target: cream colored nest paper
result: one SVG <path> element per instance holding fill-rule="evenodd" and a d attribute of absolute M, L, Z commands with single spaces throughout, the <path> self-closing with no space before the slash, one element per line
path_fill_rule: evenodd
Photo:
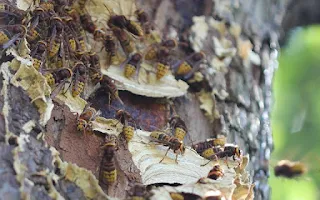
<path fill-rule="evenodd" d="M 240 199 L 245 199 L 250 193 L 251 184 L 249 184 L 247 177 L 234 170 L 238 166 L 238 162 L 228 159 L 228 164 L 230 168 L 228 168 L 224 161 L 220 160 L 215 162 L 213 161 L 204 166 L 200 166 L 208 162 L 208 160 L 202 157 L 189 147 L 187 145 L 185 155 L 178 155 L 178 163 L 175 162 L 175 157 L 176 155 L 171 149 L 163 161 L 159 163 L 168 148 L 160 144 L 150 142 L 150 132 L 140 130 L 136 130 L 133 138 L 129 143 L 129 151 L 131 152 L 133 161 L 140 171 L 143 184 L 147 185 L 161 183 L 184 184 L 178 187 L 174 187 L 166 186 L 152 190 L 154 194 L 153 199 L 168 199 L 169 192 L 180 192 L 191 193 L 203 196 L 206 192 L 214 190 L 220 190 L 227 199 L 231 199 L 236 196 Z M 219 162 L 219 163 L 224 171 L 224 176 L 216 180 L 205 178 L 202 183 L 197 183 L 200 178 L 207 177 L 209 171 Z M 238 179 L 239 184 L 234 183 Z"/>

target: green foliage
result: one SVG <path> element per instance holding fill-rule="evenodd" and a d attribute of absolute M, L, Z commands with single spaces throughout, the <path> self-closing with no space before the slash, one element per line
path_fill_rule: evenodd
<path fill-rule="evenodd" d="M 308 200 L 319 199 L 320 194 L 317 190 L 317 186 L 320 186 L 320 125 L 319 121 L 320 117 L 320 92 L 319 88 L 320 84 L 320 26 L 311 26 L 307 28 L 300 29 L 293 34 L 288 46 L 280 52 L 279 67 L 275 74 L 274 85 L 274 97 L 275 101 L 271 119 L 275 146 L 275 150 L 272 156 L 271 167 L 272 169 L 277 161 L 284 159 L 296 161 L 301 161 L 307 165 L 309 171 L 305 176 L 293 180 L 289 180 L 282 178 L 277 178 L 272 175 L 270 179 L 270 183 L 272 188 L 272 200 L 288 200 L 301 199 Z"/>

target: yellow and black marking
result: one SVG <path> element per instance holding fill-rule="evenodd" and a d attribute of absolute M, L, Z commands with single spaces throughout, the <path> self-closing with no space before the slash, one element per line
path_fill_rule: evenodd
<path fill-rule="evenodd" d="M 192 67 L 185 61 L 183 62 L 182 62 L 180 66 L 178 68 L 176 74 L 179 75 L 184 75 L 188 73 L 192 70 Z"/>
<path fill-rule="evenodd" d="M 85 83 L 81 81 L 79 81 L 76 86 L 72 87 L 72 96 L 75 97 L 82 93 L 84 89 Z"/>
<path fill-rule="evenodd" d="M 2 45 L 6 43 L 10 40 L 10 36 L 9 32 L 5 30 L 1 30 L 0 35 L 0 45 Z"/>
<path fill-rule="evenodd" d="M 136 68 L 135 66 L 130 64 L 126 64 L 125 66 L 124 75 L 126 78 L 131 78 L 136 72 Z"/>
<path fill-rule="evenodd" d="M 107 185 L 111 185 L 116 182 L 117 178 L 117 172 L 116 168 L 115 163 L 114 153 L 116 149 L 116 136 L 112 135 L 107 135 L 105 139 L 105 144 L 103 145 L 104 155 L 101 163 L 100 172 L 100 181 L 105 184 Z"/>
<path fill-rule="evenodd" d="M 144 34 L 144 32 L 142 28 L 139 23 L 136 22 L 131 20 L 127 20 L 130 22 L 127 23 L 127 27 L 126 27 L 128 31 L 137 36 L 142 37 Z"/>
<path fill-rule="evenodd" d="M 134 134 L 134 127 L 130 126 L 124 126 L 123 131 L 124 136 L 127 143 L 133 138 Z"/>
<path fill-rule="evenodd" d="M 76 50 L 76 42 L 74 38 L 70 38 L 72 39 L 69 39 L 69 45 L 72 51 L 75 52 Z"/>
<path fill-rule="evenodd" d="M 213 148 L 209 148 L 205 150 L 201 153 L 201 156 L 205 158 L 209 159 L 213 158 L 211 157 L 214 156 L 218 151 Z"/>
<path fill-rule="evenodd" d="M 55 85 L 56 81 L 55 83 L 55 79 L 53 75 L 54 74 L 48 73 L 50 74 L 46 74 L 45 77 L 46 80 L 49 85 L 50 87 L 51 85 L 51 87 Z"/>
<path fill-rule="evenodd" d="M 59 51 L 61 43 L 60 45 L 60 41 L 58 41 L 54 40 L 52 45 L 51 48 L 48 49 L 48 52 L 49 58 L 53 58 Z"/>
<path fill-rule="evenodd" d="M 153 60 L 157 58 L 157 49 L 152 47 L 147 51 L 147 52 L 144 57 L 145 60 Z"/>
<path fill-rule="evenodd" d="M 117 178 L 117 170 L 115 169 L 111 171 L 103 171 L 103 178 L 106 184 L 109 185 L 113 184 L 116 180 Z"/>
<path fill-rule="evenodd" d="M 38 28 L 31 28 L 33 29 L 29 29 L 27 33 L 27 40 L 30 42 L 32 42 L 38 39 L 39 37 L 40 39 L 40 34 L 37 29 Z"/>
<path fill-rule="evenodd" d="M 184 146 L 182 141 L 181 141 L 175 137 L 170 136 L 163 132 L 155 131 L 150 134 L 151 139 L 152 138 L 157 142 L 161 143 L 164 145 L 169 147 L 164 156 L 160 161 L 160 163 L 162 162 L 169 151 L 171 149 L 173 150 L 176 155 L 176 157 L 175 161 L 177 162 L 178 155 L 178 151 L 181 153 L 179 154 L 184 154 L 185 150 L 185 146 Z"/>
<path fill-rule="evenodd" d="M 176 138 L 177 138 L 181 141 L 183 141 L 186 134 L 186 131 L 183 129 L 179 127 L 178 127 L 176 128 L 175 129 L 174 134 Z"/>
<path fill-rule="evenodd" d="M 42 61 L 36 58 L 33 58 L 33 67 L 38 71 L 40 68 L 42 64 Z"/>
<path fill-rule="evenodd" d="M 159 80 L 164 77 L 168 73 L 170 68 L 169 66 L 162 63 L 157 63 L 156 65 L 157 73 L 156 71 L 156 76 L 157 80 Z"/>

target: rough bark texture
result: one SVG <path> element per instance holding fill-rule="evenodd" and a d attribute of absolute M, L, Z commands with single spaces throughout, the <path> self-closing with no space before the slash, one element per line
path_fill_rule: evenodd
<path fill-rule="evenodd" d="M 36 176 L 36 174 L 46 171 L 54 171 L 54 167 L 52 164 L 52 157 L 51 152 L 45 142 L 37 139 L 38 134 L 41 132 L 42 128 L 38 123 L 27 133 L 22 126 L 31 120 L 39 119 L 39 115 L 37 110 L 25 92 L 20 88 L 15 87 L 11 85 L 7 85 L 6 91 L 4 93 L 3 82 L 3 77 L 1 77 L 1 83 L 2 93 L 0 98 L 1 105 L 1 109 L 4 110 L 4 96 L 7 96 L 7 101 L 10 105 L 11 103 L 7 121 L 5 121 L 1 114 L 1 174 L 1 196 L 5 199 L 18 199 L 22 198 L 41 199 L 51 199 L 46 188 L 47 182 L 45 178 L 41 176 Z M 72 199 L 80 199 L 84 196 L 82 192 L 73 182 L 62 179 L 60 181 L 60 188 L 56 188 L 66 199 L 73 197 Z M 25 143 L 23 151 L 19 151 L 18 144 L 22 145 L 23 141 L 17 142 L 16 137 L 22 134 L 24 134 L 29 142 Z M 15 167 L 13 162 L 18 162 L 19 161 Z M 11 132 L 12 136 L 8 136 L 9 132 Z M 24 165 L 23 169 L 19 167 Z M 21 177 L 23 181 L 19 182 L 19 178 L 21 181 Z M 6 138 L 4 137 L 7 132 Z M 19 170 L 20 168 L 23 172 Z"/>
<path fill-rule="evenodd" d="M 234 142 L 250 155 L 250 162 L 249 166 L 255 187 L 255 199 L 269 199 L 270 190 L 267 182 L 268 174 L 268 162 L 272 147 L 272 140 L 269 116 L 272 95 L 271 90 L 275 61 L 269 43 L 277 43 L 278 28 L 280 24 L 284 6 L 283 1 L 269 0 L 220 1 L 182 0 L 171 1 L 167 0 L 153 0 L 149 1 L 139 0 L 137 5 L 150 13 L 157 27 L 165 34 L 172 28 L 176 29 L 181 40 L 185 39 L 192 24 L 192 17 L 201 15 L 210 16 L 217 15 L 228 21 L 235 21 L 241 24 L 243 32 L 253 42 L 255 51 L 263 58 L 261 66 L 252 65 L 248 68 L 243 68 L 237 61 L 233 62 L 226 74 L 206 75 L 210 87 L 223 89 L 230 94 L 225 100 L 215 95 L 215 106 L 219 112 L 221 117 L 210 123 L 199 107 L 199 103 L 194 93 L 175 99 L 174 103 L 178 114 L 185 120 L 191 134 L 187 144 L 222 134 L 226 135 L 230 142 Z M 56 148 L 60 153 L 61 159 L 74 163 L 91 171 L 97 178 L 99 174 L 99 166 L 103 156 L 100 147 L 103 142 L 103 136 L 95 135 L 84 135 L 76 131 L 76 116 L 66 107 L 55 103 L 55 107 L 50 120 L 45 128 L 36 123 L 30 132 L 26 132 L 22 127 L 29 121 L 39 119 L 39 114 L 29 98 L 22 89 L 9 85 L 6 91 L 11 109 L 7 121 L 0 114 L 0 181 L 0 195 L 12 199 L 17 199 L 22 196 L 30 197 L 34 199 L 51 199 L 46 188 L 46 182 L 33 174 L 44 170 L 55 171 L 56 167 L 52 165 L 52 155 L 44 141 L 37 139 L 39 133 L 45 129 L 46 134 L 45 141 Z M 119 95 L 125 102 L 125 109 L 131 113 L 137 122 L 136 126 L 148 130 L 163 129 L 168 117 L 168 100 L 157 100 L 133 95 L 127 92 L 123 92 Z M 130 154 L 124 143 L 116 153 L 117 165 L 119 169 L 118 183 L 111 188 L 102 187 L 109 195 L 124 198 L 130 188 L 129 181 L 141 182 L 139 171 L 132 162 L 130 158 Z M 17 136 L 23 133 L 29 136 L 30 143 L 26 147 L 27 151 L 19 152 L 19 161 L 27 167 L 24 176 L 28 181 L 20 182 L 16 179 L 18 172 L 13 168 L 14 156 L 11 151 L 18 146 L 14 141 L 4 137 L 6 130 Z M 54 187 L 65 199 L 85 199 L 83 192 L 76 184 L 65 179 L 61 179 Z M 107 117 L 114 116 L 115 111 L 109 108 L 107 96 L 98 94 L 92 99 L 93 107 L 102 111 L 102 116 Z M 230 3 L 231 11 L 223 10 L 221 6 Z M 3 111 L 3 93 L 1 93 L 0 106 Z M 112 105 L 118 109 L 121 105 Z M 210 49 L 206 49 L 210 57 Z M 19 186 L 25 190 L 20 191 Z M 2 88 L 2 78 L 0 82 Z"/>

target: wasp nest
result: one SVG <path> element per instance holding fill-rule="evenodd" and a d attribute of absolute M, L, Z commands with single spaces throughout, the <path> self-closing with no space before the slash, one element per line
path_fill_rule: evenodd
<path fill-rule="evenodd" d="M 126 90 L 135 94 L 156 98 L 162 97 L 171 98 L 185 95 L 190 85 L 203 82 L 206 77 L 199 71 L 205 62 L 209 73 L 226 73 L 233 57 L 237 54 L 243 62 L 260 62 L 259 57 L 251 51 L 252 47 L 249 42 L 240 38 L 241 31 L 236 24 L 228 28 L 222 22 L 211 19 L 207 22 L 202 18 L 194 18 L 193 36 L 190 40 L 196 52 L 181 57 L 176 53 L 182 44 L 177 38 L 166 38 L 155 28 L 145 12 L 137 8 L 133 0 L 110 1 L 106 0 L 78 1 L 34 1 L 19 0 L 17 6 L 5 1 L 4 7 L 9 14 L 6 22 L 6 31 L 1 32 L 1 45 L 10 61 L 1 64 L 1 74 L 3 78 L 2 94 L 4 98 L 3 112 L 5 117 L 6 142 L 15 146 L 12 151 L 14 159 L 13 163 L 17 179 L 20 184 L 21 197 L 30 198 L 34 191 L 45 193 L 53 199 L 73 198 L 102 199 L 111 199 L 105 193 L 128 198 L 173 199 L 188 197 L 203 199 L 214 197 L 222 199 L 253 199 L 253 187 L 245 170 L 249 158 L 245 156 L 237 145 L 226 143 L 226 137 L 215 138 L 190 146 L 183 144 L 185 135 L 189 134 L 185 122 L 174 112 L 169 123 L 172 134 L 162 131 L 149 132 L 138 129 L 135 118 L 123 109 L 116 109 L 115 116 L 111 119 L 102 118 L 100 111 L 91 105 L 92 94 L 99 90 L 110 97 L 104 100 L 110 109 L 114 108 L 111 104 L 115 102 L 125 106 L 119 95 L 118 90 Z M 59 121 L 51 115 L 60 104 L 69 108 L 68 112 L 75 115 L 74 127 L 65 126 L 83 134 L 83 137 L 102 138 L 103 142 L 96 148 L 101 150 L 101 165 L 98 170 L 89 171 L 76 165 L 61 160 L 55 148 L 49 146 L 43 139 L 43 127 L 52 125 L 47 120 Z M 21 89 L 28 97 L 24 103 L 34 105 L 38 112 L 32 110 L 37 119 L 27 116 L 21 127 L 9 124 L 16 118 L 10 116 L 10 112 L 15 110 L 14 105 L 9 103 L 11 86 Z M 201 90 L 198 94 L 201 106 L 211 121 L 219 117 L 219 113 L 216 109 L 214 95 L 224 100 L 228 95 L 220 86 L 214 86 L 211 91 Z M 209 30 L 216 30 L 220 36 L 211 38 L 211 44 L 215 51 L 215 55 L 208 58 L 202 50 Z M 133 184 L 127 194 L 111 194 L 112 186 L 129 186 L 128 179 Z M 123 162 L 133 164 L 124 170 L 119 157 L 130 157 Z M 76 192 L 75 196 L 68 191 L 69 187 Z M 147 191 L 145 186 L 151 186 Z"/>

